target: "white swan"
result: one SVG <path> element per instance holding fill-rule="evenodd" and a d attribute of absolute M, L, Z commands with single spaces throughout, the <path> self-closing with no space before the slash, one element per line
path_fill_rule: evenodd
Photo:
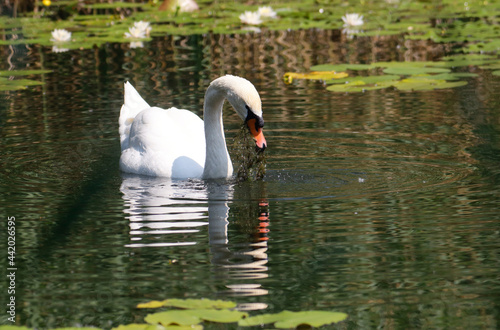
<path fill-rule="evenodd" d="M 264 123 L 262 116 L 261 101 L 258 93 L 252 83 L 241 77 L 227 75 L 216 79 L 210 84 L 205 94 L 204 107 L 204 120 L 187 110 L 172 108 L 166 110 L 156 107 L 150 107 L 129 82 L 125 83 L 124 100 L 119 119 L 119 130 L 121 146 L 120 169 L 125 172 L 145 175 L 178 178 L 198 178 L 209 179 L 230 177 L 233 172 L 233 167 L 227 148 L 223 129 L 222 114 L 222 108 L 225 98 L 229 101 L 239 116 L 248 126 L 256 141 L 257 150 L 263 151 L 266 147 L 266 142 L 262 130 Z"/>

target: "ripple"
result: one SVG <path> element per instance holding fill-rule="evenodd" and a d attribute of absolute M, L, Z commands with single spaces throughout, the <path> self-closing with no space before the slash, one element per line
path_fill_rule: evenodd
<path fill-rule="evenodd" d="M 460 145 L 449 141 L 431 142 L 426 139 L 404 137 L 394 133 L 383 138 L 367 134 L 353 134 L 337 133 L 327 130 L 322 132 L 306 130 L 295 132 L 292 138 L 281 132 L 274 140 L 278 156 L 268 155 L 268 170 L 264 180 L 268 186 L 269 198 L 277 200 L 319 198 L 337 198 L 420 190 L 451 184 L 464 178 L 474 171 L 474 167 L 459 153 Z M 280 155 L 286 151 L 287 156 Z M 297 143 L 300 148 L 294 148 Z"/>

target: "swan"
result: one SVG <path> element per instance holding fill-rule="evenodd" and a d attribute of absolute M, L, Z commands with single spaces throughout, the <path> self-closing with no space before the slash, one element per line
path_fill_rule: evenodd
<path fill-rule="evenodd" d="M 194 178 L 211 179 L 232 177 L 233 168 L 226 144 L 222 118 L 222 109 L 225 98 L 232 105 L 238 115 L 247 125 L 256 142 L 256 149 L 261 152 L 268 146 L 261 128 L 264 126 L 260 96 L 252 83 L 238 76 L 226 75 L 212 81 L 205 94 L 203 120 L 192 112 L 174 107 L 165 110 L 158 107 L 150 107 L 133 86 L 127 81 L 124 85 L 124 103 L 121 109 L 119 119 L 119 130 L 121 149 L 120 168 L 123 172 L 151 176 L 181 179 Z"/>

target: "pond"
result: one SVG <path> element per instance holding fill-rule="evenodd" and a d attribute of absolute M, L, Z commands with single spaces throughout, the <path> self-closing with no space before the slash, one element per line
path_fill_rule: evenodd
<path fill-rule="evenodd" d="M 127 43 L 107 43 L 95 48 L 53 52 L 51 46 L 2 45 L 2 70 L 46 69 L 50 72 L 32 76 L 44 85 L 0 93 L 1 242 L 7 242 L 7 218 L 15 218 L 16 256 L 16 324 L 34 327 L 92 326 L 106 328 L 131 323 L 141 323 L 149 311 L 135 308 L 138 303 L 169 298 L 210 298 L 236 301 L 239 309 L 254 314 L 283 311 L 323 310 L 345 312 L 349 318 L 335 327 L 354 329 L 381 328 L 498 328 L 500 287 L 500 185 L 500 78 L 488 70 L 472 65 L 459 69 L 478 76 L 465 78 L 465 86 L 422 91 L 410 91 L 391 88 L 355 93 L 328 92 L 323 81 L 295 80 L 289 85 L 282 79 L 286 72 L 308 72 L 313 65 L 329 63 L 370 63 L 376 61 L 437 60 L 449 54 L 449 46 L 428 41 L 402 41 L 400 36 L 348 38 L 338 30 L 313 29 L 262 31 L 242 34 L 206 34 L 154 37 L 141 48 L 130 48 Z M 264 180 L 253 182 L 174 180 L 123 174 L 119 169 L 118 115 L 123 101 L 123 81 L 130 81 L 149 104 L 164 107 L 181 107 L 202 115 L 204 93 L 210 81 L 224 74 L 236 74 L 252 81 L 261 95 L 265 122 L 267 170 Z M 225 105 L 224 122 L 230 154 L 241 123 L 230 107 Z M 8 282 L 1 282 L 2 297 L 6 299 Z M 1 258 L 4 270 L 9 267 L 6 251 Z M 10 324 L 3 311 L 2 324 Z"/>

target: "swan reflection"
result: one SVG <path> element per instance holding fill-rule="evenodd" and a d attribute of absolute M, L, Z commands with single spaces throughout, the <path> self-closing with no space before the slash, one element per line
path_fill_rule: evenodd
<path fill-rule="evenodd" d="M 121 187 L 124 203 L 124 212 L 129 220 L 130 243 L 125 246 L 132 248 L 140 248 L 184 246 L 206 243 L 199 240 L 198 232 L 203 232 L 207 226 L 212 265 L 216 277 L 224 283 L 226 290 L 219 292 L 220 295 L 235 296 L 259 296 L 269 294 L 256 281 L 268 277 L 267 257 L 268 211 L 268 206 L 265 201 L 255 202 L 249 209 L 250 222 L 247 216 L 241 217 L 241 223 L 251 223 L 249 240 L 242 244 L 230 244 L 228 234 L 229 202 L 234 199 L 235 191 L 234 185 L 226 183 L 208 182 L 200 180 L 185 181 L 124 174 Z M 265 304 L 259 303 L 242 304 L 240 308 L 245 310 L 266 308 Z M 248 198 L 248 191 L 236 192 Z"/>

